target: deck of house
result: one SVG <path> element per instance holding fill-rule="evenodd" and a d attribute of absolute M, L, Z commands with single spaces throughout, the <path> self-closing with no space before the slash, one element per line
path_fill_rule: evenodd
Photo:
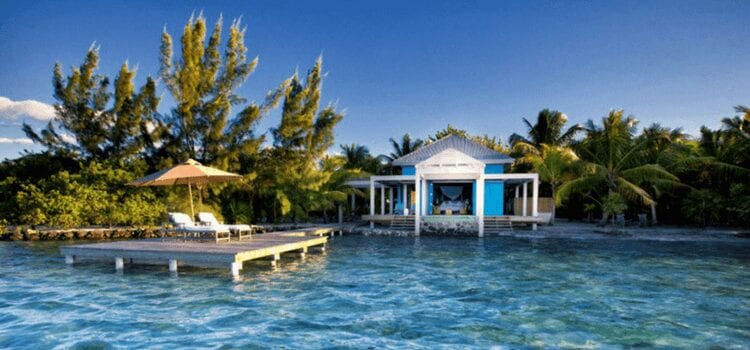
<path fill-rule="evenodd" d="M 79 258 L 107 259 L 114 262 L 116 270 L 123 270 L 125 263 L 134 264 L 144 263 L 148 264 L 161 263 L 168 264 L 170 271 L 176 272 L 179 265 L 185 266 L 229 268 L 234 277 L 238 277 L 245 261 L 271 257 L 271 264 L 275 266 L 283 253 L 298 252 L 303 258 L 310 247 L 318 247 L 324 251 L 327 241 L 337 233 L 342 234 L 341 226 L 326 226 L 287 231 L 273 232 L 257 235 L 247 240 L 222 243 L 191 241 L 172 239 L 155 239 L 133 240 L 64 246 L 60 248 L 61 254 L 65 256 L 66 263 L 72 264 Z"/>

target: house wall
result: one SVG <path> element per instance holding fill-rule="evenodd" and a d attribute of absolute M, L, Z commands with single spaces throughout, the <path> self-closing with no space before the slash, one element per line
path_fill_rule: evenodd
<path fill-rule="evenodd" d="M 503 215 L 504 210 L 504 182 L 496 180 L 485 180 L 485 192 L 484 215 L 487 216 L 498 216 Z"/>
<path fill-rule="evenodd" d="M 486 164 L 484 173 L 487 174 L 503 174 L 504 172 L 504 165 L 502 164 Z"/>

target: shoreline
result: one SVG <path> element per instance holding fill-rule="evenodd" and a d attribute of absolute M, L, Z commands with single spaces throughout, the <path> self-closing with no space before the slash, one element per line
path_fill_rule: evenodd
<path fill-rule="evenodd" d="M 533 239 L 567 239 L 590 240 L 612 239 L 623 240 L 641 240 L 679 242 L 702 242 L 721 241 L 744 242 L 750 243 L 750 229 L 734 228 L 720 228 L 712 227 L 703 229 L 694 227 L 664 226 L 649 226 L 645 227 L 631 226 L 620 227 L 610 226 L 601 227 L 591 223 L 569 222 L 559 221 L 552 225 L 539 225 L 537 232 L 524 227 L 484 237 L 507 237 Z M 346 232 L 368 236 L 381 236 L 414 237 L 413 231 L 397 230 L 386 228 L 379 228 L 371 229 L 366 226 L 356 226 Z M 447 236 L 458 237 L 476 237 L 468 234 L 424 234 L 420 236 L 433 237 Z"/>
<path fill-rule="evenodd" d="M 628 226 L 623 227 L 607 226 L 599 226 L 589 223 L 559 221 L 552 225 L 540 225 L 536 232 L 525 227 L 486 236 L 487 237 L 508 237 L 530 239 L 562 239 L 595 240 L 605 239 L 683 242 L 704 242 L 717 241 L 750 242 L 750 229 L 736 228 L 706 228 L 671 226 L 652 226 L 648 227 Z M 161 226 L 147 227 L 80 228 L 45 230 L 18 227 L 11 231 L 6 231 L 0 234 L 0 241 L 96 241 L 100 240 L 160 238 L 165 230 Z M 382 227 L 371 229 L 364 222 L 344 222 L 343 227 L 344 232 L 351 235 L 409 237 L 414 237 L 413 231 L 399 230 Z M 293 229 L 314 225 L 314 222 L 283 225 L 258 225 L 267 231 L 271 228 L 282 228 Z M 448 233 L 436 234 L 422 233 L 423 237 L 476 237 L 475 235 L 460 233 Z M 174 235 L 170 233 L 166 233 L 166 238 Z"/>

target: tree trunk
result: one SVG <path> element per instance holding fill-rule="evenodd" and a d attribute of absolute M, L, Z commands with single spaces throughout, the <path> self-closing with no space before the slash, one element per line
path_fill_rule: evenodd
<path fill-rule="evenodd" d="M 609 214 L 605 212 L 603 212 L 602 215 L 603 215 L 601 220 L 599 224 L 601 226 L 606 226 L 608 222 L 609 216 Z"/>
<path fill-rule="evenodd" d="M 650 207 L 651 207 L 652 225 L 657 225 L 658 223 L 657 221 L 656 206 L 655 204 L 651 204 Z"/>

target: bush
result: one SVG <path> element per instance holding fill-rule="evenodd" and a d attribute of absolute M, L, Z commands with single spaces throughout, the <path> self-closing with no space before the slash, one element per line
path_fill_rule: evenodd
<path fill-rule="evenodd" d="M 121 225 L 156 224 L 164 217 L 166 209 L 150 189 L 128 187 L 127 183 L 133 179 L 133 175 L 124 170 L 107 168 L 97 163 L 93 163 L 83 168 L 79 174 L 72 174 L 67 171 L 61 171 L 35 184 L 23 184 L 16 195 L 19 222 L 23 224 L 69 227 L 92 225 Z"/>

